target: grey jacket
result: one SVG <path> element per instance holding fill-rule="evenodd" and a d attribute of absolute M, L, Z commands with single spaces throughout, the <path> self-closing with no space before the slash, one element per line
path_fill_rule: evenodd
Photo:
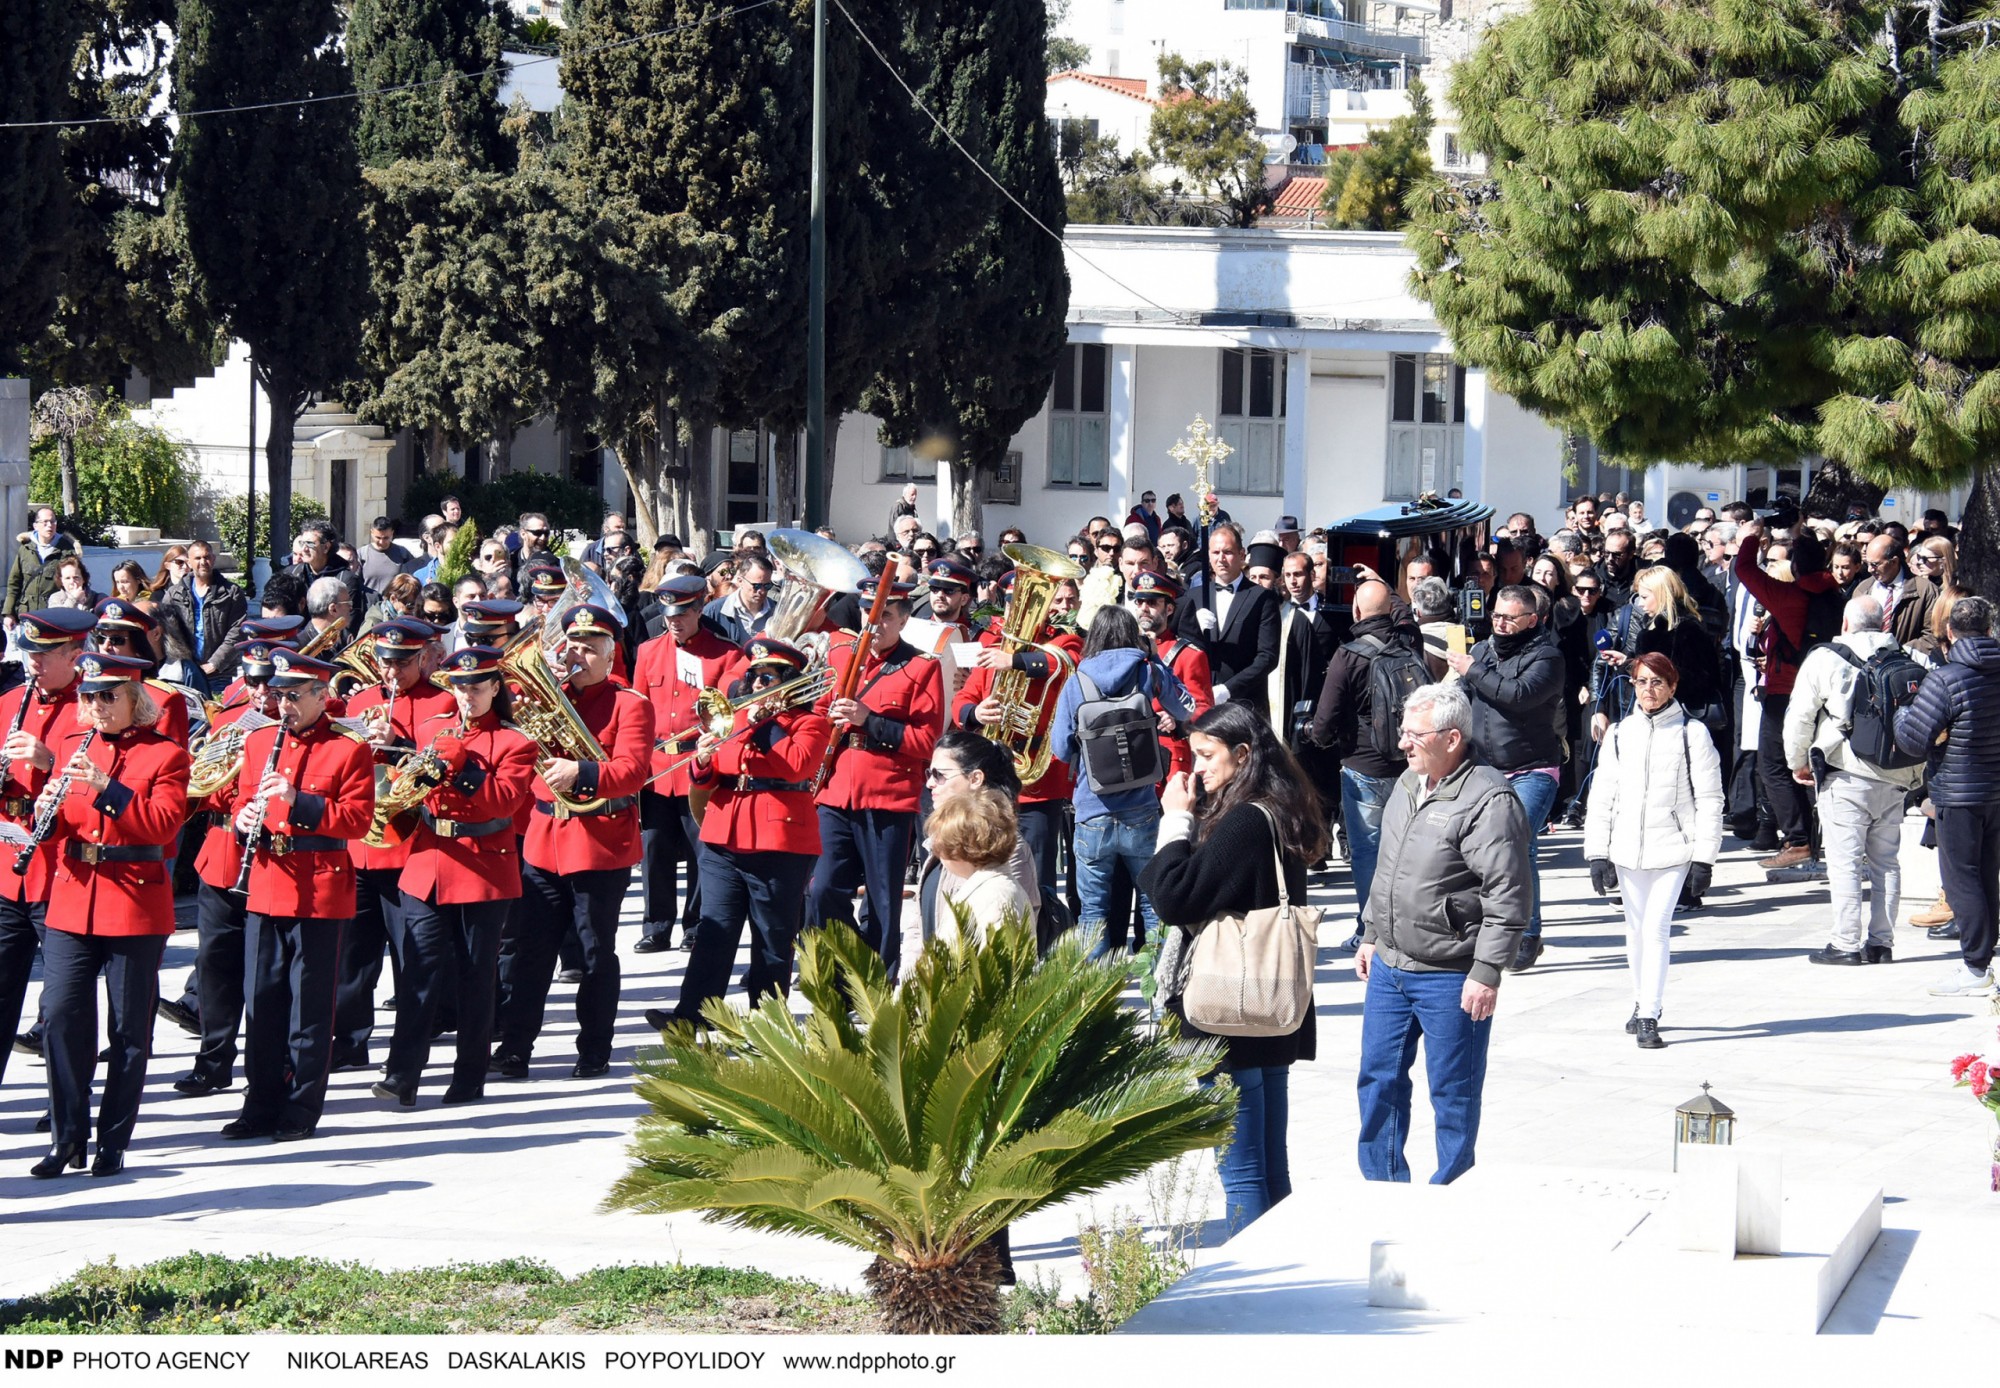
<path fill-rule="evenodd" d="M 1416 771 L 1404 772 L 1385 807 L 1377 866 L 1364 927 L 1363 942 L 1375 945 L 1378 960 L 1402 971 L 1467 973 L 1476 982 L 1496 987 L 1529 919 L 1532 902 L 1531 840 L 1524 809 L 1503 775 L 1489 766 L 1467 760 L 1420 803 L 1421 783 Z"/>

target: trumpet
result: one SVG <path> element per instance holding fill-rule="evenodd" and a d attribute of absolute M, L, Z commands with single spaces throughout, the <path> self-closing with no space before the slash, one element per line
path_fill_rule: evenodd
<path fill-rule="evenodd" d="M 700 724 L 672 738 L 677 745 L 689 737 L 714 736 L 719 746 L 751 733 L 776 714 L 792 708 L 813 706 L 833 687 L 835 668 L 825 665 L 810 669 L 788 681 L 729 700 L 718 690 L 703 690 L 696 701 L 702 711 Z M 648 780 L 647 785 L 688 765 L 700 753 L 690 753 Z M 746 714 L 741 728 L 735 726 L 738 713 Z"/>

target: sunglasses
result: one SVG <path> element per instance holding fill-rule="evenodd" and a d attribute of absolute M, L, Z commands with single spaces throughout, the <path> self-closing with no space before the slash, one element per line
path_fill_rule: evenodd
<path fill-rule="evenodd" d="M 79 695 L 80 702 L 87 704 L 112 704 L 116 699 L 119 691 L 114 689 L 103 691 L 82 691 Z"/>
<path fill-rule="evenodd" d="M 546 537 L 550 532 L 546 529 L 526 529 L 522 533 L 539 538 Z"/>
<path fill-rule="evenodd" d="M 441 622 L 449 620 L 447 614 L 439 609 L 427 607 L 423 610 L 423 615 L 428 621 Z"/>
<path fill-rule="evenodd" d="M 1073 550 L 1069 552 L 1069 558 L 1074 561 L 1087 561 L 1091 556 L 1090 550 Z"/>
<path fill-rule="evenodd" d="M 291 703 L 296 703 L 308 697 L 314 697 L 325 694 L 322 686 L 314 686 L 309 688 L 284 689 L 277 692 L 276 697 L 280 702 Z"/>
<path fill-rule="evenodd" d="M 770 581 L 764 582 L 752 582 L 745 585 L 750 591 L 757 592 L 767 592 L 771 590 L 774 585 Z"/>
<path fill-rule="evenodd" d="M 964 547 L 958 551 L 960 555 L 964 556 L 977 558 L 983 556 L 983 548 L 978 546 Z"/>
<path fill-rule="evenodd" d="M 926 769 L 925 780 L 926 785 L 938 785 L 948 780 L 965 774 L 962 768 L 938 768 L 934 767 Z"/>

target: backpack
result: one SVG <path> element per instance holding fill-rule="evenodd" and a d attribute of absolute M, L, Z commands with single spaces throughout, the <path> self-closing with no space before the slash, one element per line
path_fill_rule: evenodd
<path fill-rule="evenodd" d="M 1808 594 L 1802 645 L 1794 647 L 1775 618 L 1769 628 L 1771 653 L 1776 656 L 1778 663 L 1798 667 L 1809 652 L 1818 646 L 1832 641 L 1841 634 L 1847 596 L 1838 586 L 1821 593 Z"/>
<path fill-rule="evenodd" d="M 1420 652 L 1403 642 L 1390 642 L 1375 634 L 1349 642 L 1345 648 L 1368 660 L 1369 718 L 1365 729 L 1366 745 L 1380 760 L 1400 763 L 1406 759 L 1399 746 L 1404 703 L 1414 689 L 1433 682 L 1428 665 Z"/>
<path fill-rule="evenodd" d="M 1084 696 L 1074 715 L 1081 766 L 1092 790 L 1101 796 L 1157 785 L 1166 769 L 1154 709 L 1149 666 L 1141 666 L 1140 678 L 1129 693 L 1106 697 L 1080 667 L 1073 673 Z"/>
<path fill-rule="evenodd" d="M 1836 643 L 1832 648 L 1858 671 L 1843 732 L 1853 752 L 1870 764 L 1885 770 L 1907 769 L 1924 763 L 1924 756 L 1907 754 L 1898 747 L 1894 734 L 1895 715 L 1913 701 L 1926 673 L 1901 646 L 1888 645 L 1864 660 L 1848 647 Z"/>

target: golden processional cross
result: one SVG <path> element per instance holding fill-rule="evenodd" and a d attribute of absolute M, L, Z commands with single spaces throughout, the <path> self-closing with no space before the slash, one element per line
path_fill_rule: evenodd
<path fill-rule="evenodd" d="M 1195 469 L 1200 523 L 1204 528 L 1209 524 L 1216 509 L 1217 499 L 1211 484 L 1211 468 L 1218 467 L 1234 450 L 1232 446 L 1212 435 L 1210 425 L 1198 414 L 1189 427 L 1188 434 L 1167 451 L 1177 463 L 1192 464 Z"/>

